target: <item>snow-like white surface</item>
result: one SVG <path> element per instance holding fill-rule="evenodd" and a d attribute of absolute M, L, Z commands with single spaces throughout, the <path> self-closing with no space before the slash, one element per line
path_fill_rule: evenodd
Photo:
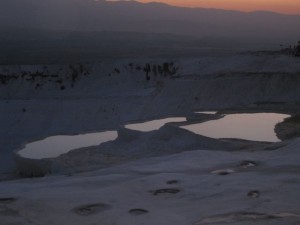
<path fill-rule="evenodd" d="M 199 150 L 158 158 L 146 159 L 102 170 L 70 176 L 49 177 L 33 179 L 25 179 L 0 183 L 0 215 L 2 224 L 37 224 L 41 225 L 56 224 L 77 224 L 84 225 L 97 224 L 114 225 L 156 224 L 160 225 L 189 224 L 252 224 L 274 224 L 278 225 L 297 224 L 300 214 L 299 210 L 300 204 L 298 200 L 299 192 L 299 186 L 298 151 L 300 140 L 296 139 L 285 147 L 272 151 L 252 152 L 232 152 Z M 1 202 L 1 198 L 16 198 L 10 202 Z M 217 170 L 224 171 L 233 171 L 228 174 L 216 173 Z M 135 209 L 142 209 L 140 214 L 135 214 Z"/>
<path fill-rule="evenodd" d="M 108 60 L 84 64 L 84 69 L 79 65 L 60 65 L 0 66 L 1 74 L 12 76 L 28 73 L 43 72 L 44 76 L 13 78 L 0 86 L 0 144 L 0 167 L 1 177 L 10 176 L 17 168 L 13 155 L 14 150 L 29 142 L 55 135 L 71 135 L 108 130 L 118 130 L 118 138 L 113 142 L 104 143 L 99 146 L 75 150 L 54 160 L 27 160 L 16 158 L 19 167 L 34 173 L 43 169 L 47 172 L 58 172 L 65 175 L 0 182 L 0 224 L 33 224 L 128 225 L 141 224 L 184 225 L 213 224 L 278 225 L 297 224 L 299 220 L 299 139 L 273 144 L 261 144 L 249 142 L 226 142 L 199 136 L 170 124 L 153 131 L 143 133 L 121 127 L 131 121 L 148 121 L 154 118 L 185 117 L 202 121 L 213 115 L 189 115 L 199 109 L 213 109 L 217 111 L 232 108 L 259 110 L 298 111 L 300 99 L 300 60 L 288 56 L 240 54 L 226 57 L 215 56 L 173 60 L 157 59 L 136 59 Z M 173 77 L 163 72 L 155 74 L 153 70 L 147 75 L 144 69 L 146 65 L 161 67 L 167 60 L 177 71 Z M 80 74 L 73 82 L 74 73 Z M 75 173 L 90 170 L 94 172 Z"/>
<path fill-rule="evenodd" d="M 12 152 L 29 142 L 55 135 L 70 135 L 108 130 L 117 130 L 120 125 L 127 124 L 131 121 L 146 121 L 155 118 L 165 118 L 169 116 L 187 116 L 199 109 L 221 109 L 235 107 L 256 107 L 262 105 L 282 104 L 281 108 L 294 107 L 300 100 L 299 78 L 300 64 L 299 59 L 288 56 L 272 55 L 237 54 L 229 56 L 203 56 L 198 58 L 166 59 L 126 59 L 106 60 L 90 63 L 67 65 L 6 65 L 0 66 L 0 73 L 12 78 L 0 84 L 0 122 L 2 129 L 0 129 L 0 143 L 1 147 L 0 158 L 4 163 L 0 163 L 1 174 L 12 173 L 15 167 Z M 165 62 L 169 63 L 170 70 L 176 69 L 175 75 L 171 77 L 159 70 Z M 144 69 L 147 64 L 151 67 L 148 81 Z"/>

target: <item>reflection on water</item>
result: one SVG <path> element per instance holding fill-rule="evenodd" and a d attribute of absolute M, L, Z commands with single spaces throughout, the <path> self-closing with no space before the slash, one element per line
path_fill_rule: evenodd
<path fill-rule="evenodd" d="M 285 114 L 269 113 L 255 113 L 251 114 L 233 114 L 227 115 L 220 119 L 180 127 L 201 135 L 214 138 L 235 138 L 248 140 L 259 141 L 276 142 L 280 141 L 277 137 L 274 131 L 275 125 L 280 122 L 282 122 L 286 118 L 290 116 Z"/>
<path fill-rule="evenodd" d="M 217 113 L 217 111 L 201 111 L 197 112 L 194 113 L 208 114 L 211 114 L 212 115 Z"/>
<path fill-rule="evenodd" d="M 57 136 L 48 137 L 48 138 L 27 144 L 26 144 L 25 148 L 17 153 L 23 157 L 33 159 L 52 158 L 57 157 L 62 154 L 66 153 L 74 149 L 98 145 L 104 142 L 110 141 L 116 139 L 118 135 L 116 131 L 108 131 L 104 132 L 86 134 L 70 136 L 63 135 Z"/>
<path fill-rule="evenodd" d="M 162 119 L 147 121 L 147 122 L 132 124 L 125 125 L 125 128 L 133 130 L 141 131 L 146 132 L 160 129 L 163 126 L 167 123 L 174 122 L 185 122 L 187 118 L 183 117 L 171 117 L 169 118 Z"/>
<path fill-rule="evenodd" d="M 213 120 L 201 123 L 182 126 L 180 127 L 182 128 L 204 136 L 215 138 L 234 138 L 257 141 L 261 141 L 276 142 L 280 141 L 276 136 L 274 129 L 275 125 L 290 116 L 285 114 L 267 113 L 255 113 L 253 114 L 234 114 L 226 115 L 222 118 L 217 120 Z M 70 151 L 71 150 L 91 146 L 95 146 L 108 141 L 115 140 L 118 136 L 117 131 L 108 131 L 103 132 L 69 136 L 64 135 L 48 137 L 49 138 L 26 144 L 25 148 L 19 151 L 18 154 L 26 158 L 38 159 L 47 158 L 53 158 Z M 143 123 L 129 124 L 125 126 L 126 128 L 146 132 L 156 130 L 160 128 L 167 123 L 174 122 L 186 122 L 186 117 L 171 117 L 168 118 L 149 121 Z"/>

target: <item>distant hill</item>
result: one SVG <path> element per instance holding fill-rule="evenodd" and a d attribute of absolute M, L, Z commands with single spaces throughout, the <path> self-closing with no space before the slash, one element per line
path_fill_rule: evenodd
<path fill-rule="evenodd" d="M 113 57 L 160 57 L 169 56 L 173 57 L 190 56 L 196 56 L 200 54 L 210 54 L 217 50 L 219 54 L 242 49 L 270 49 L 279 48 L 280 44 L 287 45 L 295 43 L 300 39 L 300 15 L 286 15 L 269 12 L 261 12 L 247 13 L 212 9 L 175 7 L 159 3 L 151 3 L 145 4 L 133 1 L 119 1 L 109 2 L 97 0 L 0 0 L 0 64 L 67 62 Z"/>
<path fill-rule="evenodd" d="M 263 12 L 245 13 L 237 11 L 232 11 L 212 9 L 175 7 L 159 3 L 151 3 L 145 4 L 133 1 L 125 1 L 109 2 L 96 0 L 0 0 L 0 28 L 35 28 L 49 30 L 95 31 L 101 31 L 105 30 L 114 31 L 121 31 L 153 33 L 167 33 L 179 35 L 192 35 L 198 37 L 218 37 L 248 39 L 275 42 L 293 42 L 300 38 L 300 15 L 286 15 L 269 12 Z"/>

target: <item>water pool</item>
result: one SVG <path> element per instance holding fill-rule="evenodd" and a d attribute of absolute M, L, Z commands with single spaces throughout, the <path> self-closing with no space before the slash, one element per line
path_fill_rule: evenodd
<path fill-rule="evenodd" d="M 174 122 L 185 122 L 187 118 L 183 117 L 170 117 L 168 118 L 160 119 L 148 121 L 140 123 L 130 124 L 125 125 L 125 128 L 133 130 L 141 131 L 146 132 L 157 130 L 163 126 L 167 123 Z"/>
<path fill-rule="evenodd" d="M 286 118 L 291 116 L 286 114 L 270 113 L 244 113 L 242 114 L 232 114 L 226 115 L 221 119 L 206 121 L 206 122 L 191 124 L 192 125 L 181 126 L 181 128 L 188 130 L 197 134 L 213 138 L 233 138 L 249 140 L 255 141 L 278 142 L 280 141 L 276 135 L 274 129 L 276 124 L 283 121 Z"/>
<path fill-rule="evenodd" d="M 108 131 L 104 132 L 92 133 L 76 135 L 69 136 L 65 135 L 61 135 L 48 137 L 42 140 L 37 141 L 26 144 L 25 147 L 18 152 L 19 155 L 26 158 L 37 159 L 58 157 L 60 155 L 68 152 L 74 149 L 82 148 L 84 147 L 95 146 L 108 141 L 115 140 L 118 136 L 117 131 Z"/>

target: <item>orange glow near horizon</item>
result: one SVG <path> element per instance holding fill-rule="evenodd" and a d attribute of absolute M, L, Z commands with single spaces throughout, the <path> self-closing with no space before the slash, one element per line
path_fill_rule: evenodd
<path fill-rule="evenodd" d="M 171 5 L 189 7 L 198 7 L 211 8 L 231 10 L 236 10 L 249 12 L 254 11 L 271 11 L 288 14 L 300 14 L 300 0 L 137 0 L 144 3 L 149 2 L 161 2 L 166 3 Z"/>

